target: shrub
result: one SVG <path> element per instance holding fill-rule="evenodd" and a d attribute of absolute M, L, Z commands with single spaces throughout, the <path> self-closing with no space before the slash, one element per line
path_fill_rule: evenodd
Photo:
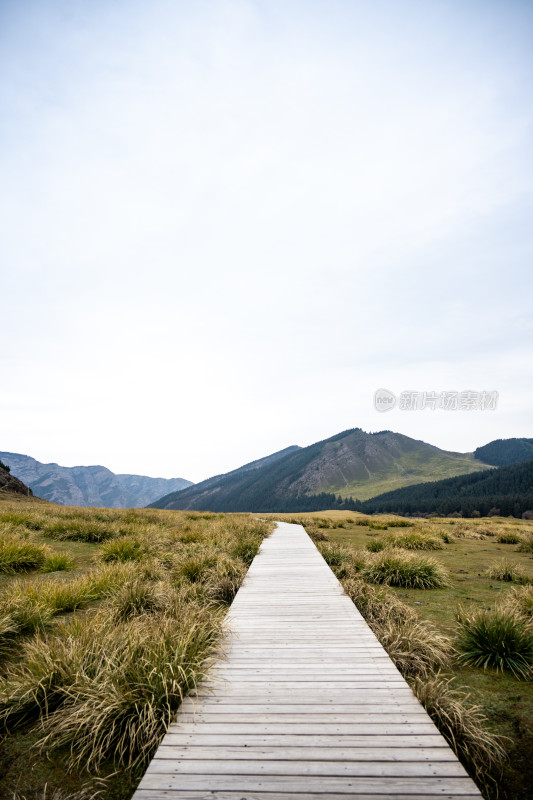
<path fill-rule="evenodd" d="M 447 572 L 439 562 L 429 557 L 417 555 L 410 553 L 405 553 L 400 550 L 388 549 L 376 555 L 363 571 L 363 577 L 372 583 L 383 584 L 393 586 L 422 589 L 437 588 L 448 585 L 448 579 Z"/>
<path fill-rule="evenodd" d="M 510 672 L 518 678 L 526 678 L 530 675 L 533 662 L 533 628 L 530 623 L 513 611 L 499 609 L 495 611 L 480 611 L 469 615 L 461 611 L 458 616 L 459 632 L 457 645 L 460 652 L 458 658 L 461 664 Z"/>
<path fill-rule="evenodd" d="M 67 553 L 53 553 L 47 557 L 41 570 L 41 571 L 45 573 L 70 570 L 74 568 L 75 564 L 71 556 Z"/>
<path fill-rule="evenodd" d="M 445 737 L 457 756 L 481 786 L 486 788 L 497 776 L 505 760 L 504 739 L 493 734 L 486 726 L 487 720 L 479 707 L 470 703 L 467 694 L 453 688 L 451 679 L 445 679 L 438 674 L 432 677 L 422 676 L 414 679 L 411 684 L 413 691 L 441 733 Z"/>
<path fill-rule="evenodd" d="M 45 562 L 48 553 L 47 549 L 40 545 L 32 543 L 11 534 L 0 534 L 0 573 L 8 574 L 12 574 L 34 570 L 40 568 Z"/>

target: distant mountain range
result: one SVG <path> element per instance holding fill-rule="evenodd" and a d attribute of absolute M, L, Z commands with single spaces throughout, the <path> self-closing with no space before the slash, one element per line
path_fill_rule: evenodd
<path fill-rule="evenodd" d="M 102 466 L 86 466 L 64 467 L 55 463 L 45 464 L 27 455 L 0 451 L 0 460 L 11 468 L 11 475 L 18 478 L 31 489 L 35 495 L 59 504 L 86 507 L 132 508 L 146 506 L 163 495 L 193 485 L 190 481 L 180 478 L 169 479 L 127 474 L 116 474 Z"/>
<path fill-rule="evenodd" d="M 445 451 L 426 443 L 389 431 L 370 434 L 355 428 L 304 448 L 294 446 L 225 474 L 214 477 L 178 492 L 173 492 L 152 503 L 152 507 L 220 511 L 301 511 L 309 507 L 326 508 L 338 503 L 337 497 L 365 500 L 387 490 L 431 480 L 437 480 L 490 467 L 475 459 L 473 454 L 464 454 Z"/>

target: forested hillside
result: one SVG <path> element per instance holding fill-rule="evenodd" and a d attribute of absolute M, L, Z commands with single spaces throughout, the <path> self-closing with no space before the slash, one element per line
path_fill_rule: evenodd
<path fill-rule="evenodd" d="M 367 513 L 434 514 L 447 515 L 460 512 L 464 516 L 496 514 L 519 517 L 525 512 L 533 510 L 533 461 L 498 468 L 489 472 L 484 471 L 436 482 L 424 483 L 380 495 L 361 504 L 357 509 Z"/>

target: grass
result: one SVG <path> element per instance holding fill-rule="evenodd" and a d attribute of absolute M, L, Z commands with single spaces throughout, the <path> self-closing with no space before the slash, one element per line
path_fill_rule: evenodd
<path fill-rule="evenodd" d="M 53 553 L 47 557 L 42 567 L 41 571 L 45 573 L 64 571 L 72 570 L 75 566 L 75 561 L 69 553 Z"/>
<path fill-rule="evenodd" d="M 428 535 L 414 532 L 399 534 L 389 534 L 384 538 L 387 546 L 397 547 L 409 550 L 440 550 L 444 549 L 445 545 L 441 537 Z"/>
<path fill-rule="evenodd" d="M 482 788 L 490 792 L 495 786 L 506 760 L 505 742 L 488 728 L 486 716 L 480 707 L 470 702 L 468 694 L 455 688 L 451 679 L 446 679 L 438 673 L 431 677 L 417 677 L 411 684 L 413 691 L 461 761 Z"/>
<path fill-rule="evenodd" d="M 366 549 L 369 543 L 384 541 L 393 531 L 382 533 L 368 526 L 369 519 L 390 529 L 391 515 L 372 518 L 354 514 L 352 525 L 328 530 L 328 546 L 350 551 L 353 558 L 361 560 L 360 553 L 366 552 L 367 564 L 341 580 L 344 588 L 396 662 L 436 723 L 489 800 L 522 800 L 529 797 L 533 776 L 533 683 L 510 672 L 460 662 L 458 609 L 462 608 L 470 615 L 505 610 L 531 623 L 533 612 L 533 585 L 495 580 L 489 576 L 489 569 L 503 557 L 518 574 L 531 574 L 531 552 L 498 541 L 499 536 L 515 533 L 524 543 L 533 539 L 533 521 L 504 518 L 467 520 L 458 518 L 408 519 L 411 533 L 440 538 L 447 546 L 430 554 L 403 550 L 404 557 L 432 557 L 447 573 L 447 584 L 433 589 L 369 583 L 365 570 L 376 559 L 391 553 L 389 546 L 373 554 Z M 440 664 L 419 658 L 444 636 L 443 659 Z M 305 524 L 313 526 L 312 514 L 307 514 Z"/>
<path fill-rule="evenodd" d="M 104 543 L 100 549 L 100 553 L 101 559 L 105 562 L 111 562 L 142 561 L 147 551 L 140 539 L 131 537 L 122 537 Z"/>
<path fill-rule="evenodd" d="M 407 553 L 394 549 L 386 550 L 374 556 L 370 562 L 363 570 L 363 577 L 370 582 L 384 585 L 421 589 L 439 588 L 447 585 L 448 579 L 447 573 L 440 563 L 433 558 Z"/>
<path fill-rule="evenodd" d="M 0 535 L 0 573 L 8 574 L 12 574 L 34 570 L 38 569 L 43 566 L 47 558 L 48 552 L 44 546 L 26 540 L 9 532 L 6 527 Z"/>
<path fill-rule="evenodd" d="M 499 671 L 508 671 L 518 678 L 525 679 L 532 677 L 533 657 L 533 624 L 510 608 L 490 611 L 480 611 L 473 613 L 460 612 L 458 618 L 459 623 L 458 646 L 459 651 L 458 660 L 464 664 Z"/>
<path fill-rule="evenodd" d="M 500 534 L 497 538 L 497 543 L 508 544 L 517 544 L 522 541 L 522 537 L 518 534 L 511 531 L 512 532 L 507 532 Z"/>
<path fill-rule="evenodd" d="M 4 735 L 4 754 L 0 759 L 0 796 L 12 796 L 18 791 L 32 800 L 41 797 L 83 797 L 84 786 L 92 788 L 100 775 L 103 799 L 127 800 L 185 694 L 201 680 L 219 636 L 226 606 L 232 601 L 261 542 L 273 525 L 246 515 L 189 514 L 151 510 L 70 509 L 28 502 L 0 502 L 0 522 L 14 543 L 26 543 L 46 553 L 38 570 L 0 575 L 0 726 Z M 19 785 L 23 773 L 28 784 Z"/>
<path fill-rule="evenodd" d="M 500 608 L 512 611 L 525 619 L 533 621 L 533 586 L 529 585 L 530 586 L 513 587 L 505 596 L 503 600 L 500 604 Z"/>
<path fill-rule="evenodd" d="M 515 582 L 523 584 L 529 584 L 533 583 L 533 574 L 527 573 L 520 565 L 514 564 L 504 559 L 490 565 L 487 571 L 487 576 L 495 580 L 507 582 Z"/>

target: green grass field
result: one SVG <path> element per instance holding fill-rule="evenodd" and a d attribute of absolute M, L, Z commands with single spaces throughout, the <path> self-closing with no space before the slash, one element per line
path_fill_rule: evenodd
<path fill-rule="evenodd" d="M 128 800 L 184 694 L 202 678 L 221 633 L 223 617 L 265 535 L 271 530 L 274 514 L 258 521 L 252 515 L 148 510 L 80 509 L 5 497 L 0 500 L 0 773 L 0 796 L 14 800 L 81 800 L 99 789 L 102 800 Z M 489 798 L 524 800 L 533 781 L 533 691 L 531 680 L 533 657 L 533 522 L 510 519 L 407 519 L 333 511 L 276 517 L 303 524 L 386 649 Z"/>
<path fill-rule="evenodd" d="M 376 620 L 375 631 L 407 679 L 430 686 L 435 670 L 451 682 L 450 687 L 468 695 L 466 706 L 477 705 L 487 720 L 483 729 L 507 738 L 503 740 L 506 758 L 501 775 L 494 769 L 497 783 L 484 787 L 485 795 L 503 800 L 527 800 L 533 784 L 533 688 L 532 684 L 533 642 L 533 522 L 511 518 L 453 519 L 405 519 L 384 515 L 367 518 L 359 514 L 333 511 L 298 515 L 281 515 L 287 521 L 302 522 L 366 618 Z M 403 551 L 407 560 L 425 558 L 438 563 L 446 577 L 446 584 L 435 588 L 418 588 L 414 585 L 394 585 L 409 580 L 409 571 L 403 571 L 400 564 L 387 585 L 372 583 L 374 573 L 381 575 L 380 560 Z M 517 675 L 504 655 L 504 670 L 492 666 L 499 663 L 498 646 L 507 634 L 503 623 L 511 626 L 513 636 L 522 635 L 520 646 L 524 654 L 525 674 Z M 462 660 L 476 657 L 471 652 L 474 645 L 481 648 L 482 662 L 490 650 L 487 669 Z M 465 618 L 476 626 L 474 631 L 482 642 L 465 642 Z M 420 549 L 419 539 L 441 541 L 438 548 Z"/>
<path fill-rule="evenodd" d="M 2 738 L 0 761 L 0 798 L 37 800 L 83 800 L 99 789 L 104 800 L 128 800 L 184 695 L 202 679 L 221 634 L 224 616 L 264 536 L 272 529 L 272 523 L 256 520 L 250 515 L 223 515 L 166 511 L 67 508 L 23 499 L 1 498 L 0 503 L 0 734 Z"/>

